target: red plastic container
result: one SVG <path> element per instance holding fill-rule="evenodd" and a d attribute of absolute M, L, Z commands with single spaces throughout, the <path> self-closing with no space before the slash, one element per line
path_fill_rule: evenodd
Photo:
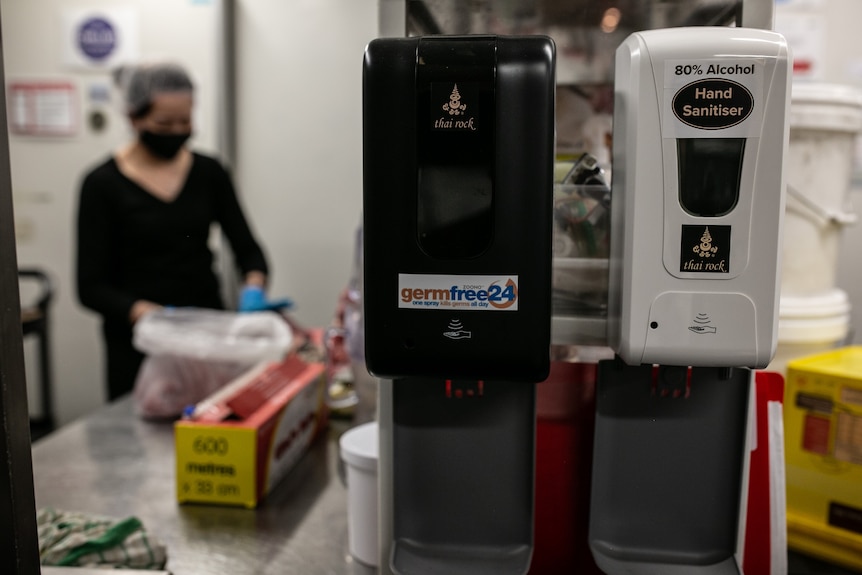
<path fill-rule="evenodd" d="M 602 575 L 592 557 L 588 543 L 591 474 L 595 415 L 595 386 L 597 365 L 593 363 L 552 362 L 548 379 L 537 386 L 535 531 L 533 559 L 529 573 L 533 575 L 554 575 L 562 573 Z"/>

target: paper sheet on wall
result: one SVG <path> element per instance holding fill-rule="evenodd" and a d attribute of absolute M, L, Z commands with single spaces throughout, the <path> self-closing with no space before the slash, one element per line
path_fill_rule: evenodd
<path fill-rule="evenodd" d="M 78 128 L 77 115 L 77 91 L 74 83 L 62 81 L 30 81 L 26 82 L 10 82 L 9 87 L 9 118 L 11 131 L 15 134 L 42 136 L 71 136 L 76 134 Z"/>

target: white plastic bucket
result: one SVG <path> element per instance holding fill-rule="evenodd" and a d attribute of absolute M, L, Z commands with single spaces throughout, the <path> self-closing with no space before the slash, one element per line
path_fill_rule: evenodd
<path fill-rule="evenodd" d="M 807 296 L 834 289 L 839 242 L 843 226 L 855 222 L 855 215 L 849 207 L 847 197 L 851 179 L 856 135 L 862 131 L 862 92 L 852 87 L 838 85 L 794 83 L 792 91 L 789 119 L 790 139 L 787 161 L 787 198 L 783 249 L 782 294 L 789 296 Z"/>
<path fill-rule="evenodd" d="M 786 376 L 786 365 L 790 360 L 831 350 L 844 344 L 848 336 L 851 307 L 846 293 L 838 289 L 833 289 L 816 296 L 806 297 L 781 296 L 780 303 L 778 334 L 778 343 L 775 356 L 767 369 L 778 372 Z"/>
<path fill-rule="evenodd" d="M 377 478 L 378 456 L 378 426 L 376 422 L 369 422 L 355 427 L 345 432 L 339 440 L 341 457 L 346 464 L 346 478 L 348 493 L 348 547 L 352 556 L 366 565 L 376 567 L 378 563 L 378 495 Z"/>

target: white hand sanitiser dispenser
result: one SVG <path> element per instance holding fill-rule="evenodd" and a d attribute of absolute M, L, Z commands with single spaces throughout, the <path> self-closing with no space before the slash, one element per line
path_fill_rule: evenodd
<path fill-rule="evenodd" d="M 697 27 L 645 31 L 630 35 L 616 52 L 613 146 L 612 232 L 609 286 L 609 342 L 618 357 L 599 362 L 596 392 L 596 415 L 589 539 L 594 560 L 605 573 L 642 575 L 741 574 L 753 370 L 767 366 L 775 352 L 784 200 L 783 158 L 788 144 L 789 53 L 784 39 L 776 33 L 754 29 Z"/>
<path fill-rule="evenodd" d="M 616 61 L 611 259 L 610 263 L 609 344 L 630 366 L 645 363 L 681 365 L 766 367 L 775 352 L 777 337 L 780 243 L 784 204 L 784 182 L 782 162 L 788 144 L 788 126 L 785 120 L 790 83 L 788 47 L 780 35 L 765 30 L 696 27 L 645 31 L 631 35 L 617 51 Z"/>

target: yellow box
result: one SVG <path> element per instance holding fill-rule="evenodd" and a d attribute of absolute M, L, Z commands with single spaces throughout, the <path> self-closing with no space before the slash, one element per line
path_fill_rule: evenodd
<path fill-rule="evenodd" d="M 176 472 L 176 490 L 178 503 L 192 502 L 256 507 L 261 500 L 294 466 L 326 424 L 324 364 L 306 363 L 294 355 L 283 361 L 260 365 L 239 381 L 229 385 L 229 393 L 221 392 L 214 402 L 201 402 L 209 406 L 195 418 L 179 420 L 175 424 Z"/>
<path fill-rule="evenodd" d="M 792 548 L 835 563 L 862 570 L 862 347 L 854 346 L 795 360 L 788 363 L 785 408 L 785 445 L 786 457 L 788 544 Z"/>

